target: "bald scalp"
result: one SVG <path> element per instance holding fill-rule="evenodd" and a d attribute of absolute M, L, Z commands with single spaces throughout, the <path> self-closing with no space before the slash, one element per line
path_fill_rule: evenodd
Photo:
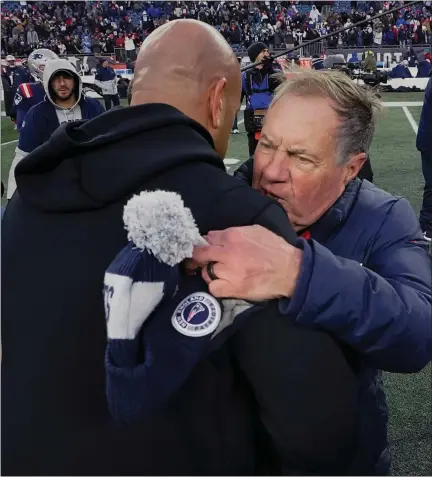
<path fill-rule="evenodd" d="M 213 83 L 223 78 L 227 78 L 227 86 L 236 81 L 240 81 L 240 70 L 236 56 L 227 42 L 214 28 L 207 24 L 196 20 L 184 20 L 172 21 L 160 27 L 150 34 L 142 46 L 135 66 L 134 81 L 132 93 L 132 105 L 161 101 L 177 106 L 183 104 L 199 101 L 199 97 L 209 89 Z"/>

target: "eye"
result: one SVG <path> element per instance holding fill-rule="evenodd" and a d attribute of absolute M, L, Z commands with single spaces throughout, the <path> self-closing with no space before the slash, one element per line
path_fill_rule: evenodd
<path fill-rule="evenodd" d="M 267 149 L 271 149 L 271 147 L 268 143 L 262 142 L 260 144 L 262 148 Z"/>
<path fill-rule="evenodd" d="M 312 164 L 312 161 L 309 159 L 305 157 L 298 157 L 298 160 L 303 164 Z"/>

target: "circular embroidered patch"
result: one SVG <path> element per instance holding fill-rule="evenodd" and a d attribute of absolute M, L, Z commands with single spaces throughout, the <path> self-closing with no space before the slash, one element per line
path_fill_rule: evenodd
<path fill-rule="evenodd" d="M 215 331 L 219 324 L 221 319 L 221 308 L 219 303 L 214 297 L 207 293 L 203 292 L 196 292 L 183 299 L 174 312 L 172 319 L 173 327 L 182 334 L 191 337 L 200 337 L 205 336 Z"/>

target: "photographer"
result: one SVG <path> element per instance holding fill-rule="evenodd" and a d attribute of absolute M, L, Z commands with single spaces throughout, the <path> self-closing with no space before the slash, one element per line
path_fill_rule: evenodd
<path fill-rule="evenodd" d="M 249 155 L 252 156 L 258 143 L 261 126 L 265 113 L 269 106 L 275 90 L 278 85 L 278 81 L 270 76 L 276 72 L 271 60 L 268 48 L 264 43 L 259 42 L 251 45 L 248 50 L 248 54 L 252 63 L 268 58 L 269 60 L 251 70 L 247 71 L 242 74 L 242 92 L 241 103 L 246 95 L 246 108 L 244 112 L 244 120 L 248 138 Z"/>

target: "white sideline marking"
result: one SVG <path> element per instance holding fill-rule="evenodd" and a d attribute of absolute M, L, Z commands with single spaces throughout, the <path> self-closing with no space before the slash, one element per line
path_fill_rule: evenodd
<path fill-rule="evenodd" d="M 384 106 L 387 107 L 400 107 L 407 106 L 416 107 L 420 106 L 420 107 L 424 104 L 420 101 L 403 101 L 401 102 L 383 102 Z M 245 110 L 245 105 L 242 105 L 240 109 L 243 111 Z"/>
<path fill-rule="evenodd" d="M 10 144 L 18 142 L 18 138 L 17 140 L 13 140 L 5 143 L 2 143 L 1 146 L 5 146 Z"/>
<path fill-rule="evenodd" d="M 241 161 L 240 160 L 235 158 L 228 158 L 224 159 L 225 166 L 226 165 L 234 165 Z"/>
<path fill-rule="evenodd" d="M 424 104 L 421 102 L 383 102 L 384 106 L 387 107 L 420 107 Z"/>
<path fill-rule="evenodd" d="M 404 107 L 402 108 L 409 122 L 415 133 L 416 135 L 418 131 L 418 126 L 412 115 L 406 106 L 402 106 Z"/>

